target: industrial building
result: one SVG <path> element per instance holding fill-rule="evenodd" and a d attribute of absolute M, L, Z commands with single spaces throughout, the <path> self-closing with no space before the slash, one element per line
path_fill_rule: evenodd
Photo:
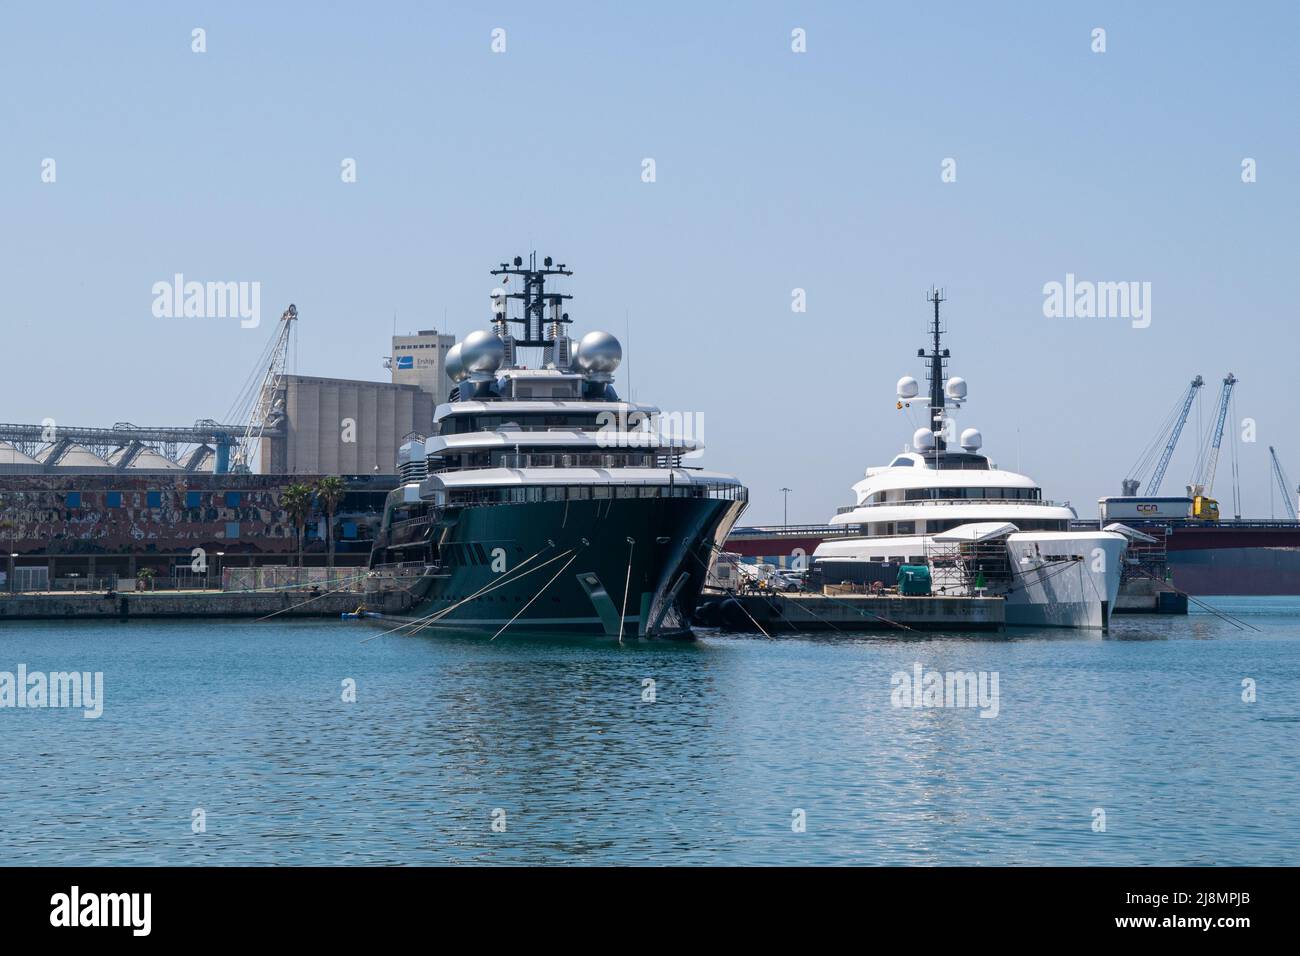
<path fill-rule="evenodd" d="M 259 470 L 265 474 L 394 474 L 398 447 L 410 433 L 427 434 L 433 422 L 434 398 L 417 386 L 292 375 L 284 376 L 276 407 L 283 407 L 283 421 L 276 433 L 262 438 Z"/>
<path fill-rule="evenodd" d="M 221 566 L 248 567 L 293 563 L 299 537 L 281 501 L 284 488 L 297 482 L 311 487 L 323 476 L 343 477 L 346 491 L 330 530 L 320 502 L 315 502 L 302 541 L 306 564 L 321 565 L 328 560 L 326 541 L 332 538 L 335 563 L 355 566 L 366 562 L 387 492 L 396 485 L 397 451 L 405 440 L 430 433 L 435 405 L 448 399 L 445 357 L 455 337 L 432 330 L 392 337 L 392 354 L 384 359 L 391 381 L 367 381 L 284 374 L 285 356 L 296 308 L 289 306 L 262 356 L 248 390 L 236 400 L 230 425 L 206 418 L 184 426 L 139 426 L 126 422 L 90 427 L 56 424 L 0 424 L 0 537 L 7 559 L 0 558 L 0 586 L 39 589 L 132 578 L 143 569 L 176 586 L 191 577 L 196 548 L 211 556 L 209 576 Z"/>
<path fill-rule="evenodd" d="M 298 318 L 291 306 L 267 351 L 265 372 L 241 408 L 248 420 L 225 426 L 207 418 L 189 426 L 142 427 L 120 422 L 109 428 L 35 424 L 21 425 L 0 424 L 0 474 L 226 473 L 230 471 L 286 476 L 394 474 L 398 448 L 409 436 L 429 434 L 436 405 L 447 400 L 450 383 L 444 372 L 446 355 L 455 337 L 432 330 L 392 337 L 392 351 L 383 363 L 390 373 L 390 382 L 285 375 L 283 371 L 289 324 Z"/>
<path fill-rule="evenodd" d="M 447 400 L 450 383 L 444 372 L 446 352 L 455 344 L 454 336 L 427 329 L 414 335 L 392 336 L 392 354 L 384 361 L 393 379 L 388 383 L 282 374 L 271 406 L 275 430 L 262 433 L 260 471 L 265 474 L 394 474 L 399 446 L 413 434 L 425 436 L 430 432 L 435 405 Z"/>
<path fill-rule="evenodd" d="M 209 582 L 224 567 L 282 566 L 296 562 L 299 534 L 281 501 L 284 488 L 297 480 L 311 487 L 318 476 L 212 475 L 170 471 L 165 473 L 72 473 L 0 475 L 0 545 L 8 560 L 0 560 L 0 578 L 9 588 L 42 590 L 51 587 L 104 586 L 104 579 L 134 579 L 139 571 L 148 569 L 162 585 L 173 587 L 200 577 Z M 332 530 L 322 509 L 316 504 L 302 531 L 304 563 L 320 567 L 329 561 L 327 542 L 332 539 L 335 565 L 365 565 L 388 491 L 397 483 L 393 476 L 344 476 L 345 494 L 336 511 Z"/>
<path fill-rule="evenodd" d="M 435 406 L 448 401 L 451 384 L 445 373 L 445 356 L 455 343 L 455 337 L 449 334 L 441 334 L 434 330 L 422 330 L 413 335 L 394 335 L 392 339 L 392 353 L 385 365 L 391 369 L 393 384 L 415 386 L 432 396 Z"/>

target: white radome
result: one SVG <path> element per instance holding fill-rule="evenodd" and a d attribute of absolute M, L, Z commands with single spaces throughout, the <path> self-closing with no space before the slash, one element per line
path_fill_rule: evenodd
<path fill-rule="evenodd" d="M 963 430 L 960 436 L 960 444 L 963 449 L 973 451 L 979 449 L 982 445 L 982 434 L 977 428 L 968 428 Z"/>
<path fill-rule="evenodd" d="M 945 389 L 947 396 L 955 400 L 962 400 L 966 398 L 967 394 L 967 383 L 962 377 L 952 377 L 947 381 Z"/>
<path fill-rule="evenodd" d="M 933 449 L 935 445 L 935 437 L 932 430 L 922 427 L 917 429 L 913 435 L 912 441 L 913 447 L 919 451 L 924 451 Z"/>
<path fill-rule="evenodd" d="M 916 379 L 910 376 L 904 376 L 897 381 L 897 394 L 900 399 L 911 399 L 916 397 L 919 392 L 919 385 Z"/>

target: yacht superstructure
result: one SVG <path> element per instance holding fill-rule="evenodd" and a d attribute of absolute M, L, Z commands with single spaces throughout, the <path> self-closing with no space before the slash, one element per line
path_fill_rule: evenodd
<path fill-rule="evenodd" d="M 977 428 L 964 429 L 958 440 L 960 450 L 948 448 L 952 425 L 946 409 L 965 403 L 968 385 L 960 377 L 945 377 L 948 351 L 942 347 L 939 308 L 943 296 L 936 290 L 930 297 L 934 307 L 931 349 L 918 351 L 928 364 L 927 424 L 915 430 L 910 448 L 885 466 L 868 468 L 864 479 L 853 485 L 857 503 L 842 509 L 829 521 L 832 526 L 855 529 L 861 534 L 822 541 L 812 558 L 824 581 L 866 580 L 873 564 L 928 564 L 937 593 L 1001 595 L 1006 598 L 1006 623 L 1013 625 L 1106 628 L 1117 595 L 1127 537 L 1114 531 L 1069 531 L 1075 511 L 1067 504 L 1044 500 L 1041 488 L 1028 476 L 998 468 L 980 451 L 983 439 Z M 909 376 L 898 381 L 898 408 L 910 407 L 919 394 L 919 383 Z"/>
<path fill-rule="evenodd" d="M 493 330 L 473 332 L 447 352 L 447 371 L 455 384 L 448 402 L 435 410 L 433 434 L 404 451 L 404 484 L 390 495 L 370 565 L 377 570 L 418 568 L 418 600 L 410 615 L 428 626 L 495 632 L 668 636 L 689 635 L 689 618 L 712 560 L 747 501 L 747 490 L 733 477 L 685 465 L 684 457 L 701 449 L 697 440 L 660 431 L 658 408 L 621 399 L 612 383 L 623 352 L 615 336 L 595 330 L 576 342 L 567 334 L 566 296 L 546 289 L 547 279 L 573 274 L 547 257 L 540 266 L 534 254 L 526 266 L 520 256 L 492 271 L 504 285 L 493 293 Z M 522 364 L 524 349 L 541 350 L 540 368 Z M 510 317 L 509 306 L 517 301 L 523 314 Z"/>

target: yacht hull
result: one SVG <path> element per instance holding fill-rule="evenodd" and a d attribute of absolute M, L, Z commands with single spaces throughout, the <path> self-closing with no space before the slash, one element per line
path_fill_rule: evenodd
<path fill-rule="evenodd" d="M 1007 544 L 1013 575 L 1012 585 L 1006 596 L 1006 621 L 1009 626 L 1091 628 L 1107 628 L 1118 595 L 1123 555 L 1127 542 L 1122 536 L 1105 532 L 1047 534 L 1013 534 L 1008 537 Z"/>
<path fill-rule="evenodd" d="M 1105 532 L 1016 532 L 1005 537 L 1009 574 L 1006 581 L 989 580 L 983 593 L 1005 597 L 1007 626 L 1106 629 L 1118 594 L 1126 540 L 1121 535 Z M 918 560 L 936 549 L 934 537 L 912 536 L 908 537 L 840 539 L 821 543 L 812 559 L 829 568 L 846 569 L 856 564 L 885 560 Z M 972 593 L 967 577 L 949 568 L 935 567 L 933 574 L 935 592 L 953 594 Z"/>
<path fill-rule="evenodd" d="M 447 630 L 494 634 L 505 627 L 510 635 L 690 637 L 689 614 L 697 601 L 712 560 L 744 506 L 742 501 L 706 498 L 614 498 L 503 504 L 449 509 L 432 525 L 431 546 L 436 548 L 437 569 L 419 580 L 416 603 L 399 620 L 427 622 L 417 633 Z"/>

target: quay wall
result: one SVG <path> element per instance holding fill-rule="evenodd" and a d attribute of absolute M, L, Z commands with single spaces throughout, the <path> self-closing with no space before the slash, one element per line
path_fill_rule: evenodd
<path fill-rule="evenodd" d="M 355 591 L 326 594 L 314 599 L 300 591 L 256 592 L 208 592 L 118 593 L 109 598 L 103 593 L 25 593 L 0 595 L 0 634 L 5 620 L 76 619 L 208 618 L 257 617 L 278 612 L 277 617 L 315 617 L 338 618 L 342 612 L 356 610 L 364 598 Z"/>

